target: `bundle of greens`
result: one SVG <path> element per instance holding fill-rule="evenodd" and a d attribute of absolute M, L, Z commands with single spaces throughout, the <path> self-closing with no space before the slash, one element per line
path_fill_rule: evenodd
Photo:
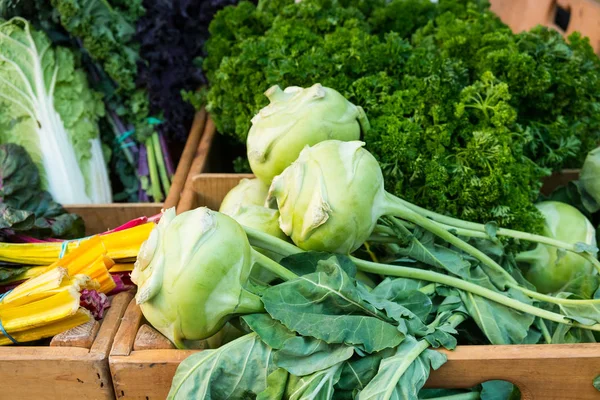
<path fill-rule="evenodd" d="M 275 84 L 282 86 L 309 86 L 316 81 L 335 89 L 355 104 L 364 107 L 372 126 L 364 136 L 368 148 L 378 159 L 384 171 L 388 190 L 416 204 L 447 214 L 480 222 L 494 220 L 505 226 L 536 232 L 542 230 L 542 220 L 532 203 L 538 196 L 541 178 L 551 171 L 579 164 L 598 139 L 600 119 L 597 112 L 600 89 L 600 63 L 586 40 L 575 34 L 566 41 L 556 32 L 541 27 L 515 35 L 489 10 L 485 1 L 442 0 L 435 4 L 426 0 L 410 0 L 358 2 L 310 0 L 297 3 L 281 0 L 260 2 L 257 8 L 247 2 L 227 8 L 217 14 L 210 27 L 212 36 L 207 45 L 208 55 L 204 65 L 211 86 L 208 95 L 208 105 L 219 131 L 245 141 L 251 119 L 268 102 L 262 93 Z"/>
<path fill-rule="evenodd" d="M 67 213 L 62 206 L 54 201 L 49 193 L 41 189 L 40 175 L 36 166 L 29 155 L 23 147 L 13 144 L 0 145 L 0 241 L 14 240 L 23 235 L 34 238 L 55 238 L 70 239 L 82 237 L 84 233 L 84 222 L 78 215 Z"/>

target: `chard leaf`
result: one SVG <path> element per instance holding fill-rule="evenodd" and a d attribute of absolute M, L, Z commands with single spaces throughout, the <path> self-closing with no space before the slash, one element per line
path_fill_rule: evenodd
<path fill-rule="evenodd" d="M 334 392 L 334 387 L 339 380 L 342 368 L 341 363 L 328 368 L 303 377 L 290 376 L 286 393 L 286 398 L 290 400 L 328 400 L 333 398 Z"/>
<path fill-rule="evenodd" d="M 529 314 L 519 312 L 513 309 L 473 294 L 459 291 L 462 300 L 469 314 L 473 319 L 492 344 L 522 344 L 527 337 L 529 329 L 536 318 Z M 531 304 L 531 300 L 526 297 L 519 292 L 511 289 L 506 294 L 527 304 Z"/>
<path fill-rule="evenodd" d="M 289 374 L 285 369 L 279 368 L 274 371 L 268 375 L 267 380 L 267 387 L 261 392 L 257 396 L 256 400 L 278 400 L 283 399 L 287 385 Z"/>
<path fill-rule="evenodd" d="M 317 272 L 271 287 L 265 291 L 262 298 L 266 311 L 275 319 L 283 323 L 287 328 L 305 336 L 311 336 L 331 344 L 344 344 L 358 347 L 369 353 L 396 346 L 401 342 L 404 336 L 391 324 L 387 322 L 387 317 L 371 305 L 363 301 L 354 282 L 344 271 L 334 257 L 319 264 Z"/>
<path fill-rule="evenodd" d="M 428 379 L 431 368 L 437 369 L 446 362 L 446 357 L 441 353 L 428 349 L 429 344 L 425 341 L 417 341 L 414 337 L 407 336 L 394 355 L 381 361 L 378 373 L 358 395 L 358 400 L 393 399 L 418 400 L 418 393 Z"/>
<path fill-rule="evenodd" d="M 18 276 L 24 273 L 32 267 L 0 267 L 0 283 L 1 283 L 8 280 Z"/>
<path fill-rule="evenodd" d="M 235 340 L 215 350 L 204 350 L 188 357 L 178 367 L 167 399 L 187 399 L 200 398 L 205 399 L 244 398 L 249 395 L 263 392 L 267 387 L 267 378 L 275 369 L 272 360 L 272 349 L 263 343 L 256 333 L 250 333 Z"/>

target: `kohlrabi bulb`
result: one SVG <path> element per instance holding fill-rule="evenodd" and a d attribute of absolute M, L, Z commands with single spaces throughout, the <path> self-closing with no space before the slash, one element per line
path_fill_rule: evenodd
<path fill-rule="evenodd" d="M 367 131 L 369 126 L 367 118 L 361 107 L 353 105 L 335 90 L 316 84 L 309 88 L 289 87 L 282 91 L 279 86 L 274 86 L 265 92 L 270 101 L 269 105 L 263 108 L 252 120 L 252 125 L 247 138 L 248 159 L 253 172 L 259 179 L 268 184 L 295 160 L 306 145 L 310 146 L 326 140 L 332 139 L 346 141 L 359 140 L 361 132 Z"/>
<path fill-rule="evenodd" d="M 532 283 L 542 293 L 558 292 L 563 286 L 573 279 L 582 276 L 595 274 L 596 272 L 592 264 L 576 253 L 566 252 L 562 254 L 554 247 L 543 244 L 538 244 L 533 250 L 521 253 L 517 257 L 518 262 L 530 264 L 523 268 L 526 279 Z M 565 203 L 553 201 L 545 201 L 535 205 L 545 218 L 545 222 L 543 235 L 568 243 L 574 244 L 579 242 L 595 246 L 595 230 L 586 217 L 574 207 Z"/>
<path fill-rule="evenodd" d="M 204 207 L 176 215 L 174 209 L 167 210 L 141 249 L 131 278 L 138 286 L 136 300 L 147 320 L 178 347 L 185 347 L 185 342 L 206 339 L 215 334 L 234 315 L 262 311 L 262 304 L 259 298 L 243 289 L 252 268 L 252 250 L 242 227 L 230 217 Z"/>
<path fill-rule="evenodd" d="M 235 210 L 241 206 L 248 206 L 252 205 L 259 206 L 264 206 L 268 193 L 269 186 L 257 178 L 252 179 L 244 179 L 240 180 L 239 184 L 230 190 L 224 198 L 218 211 L 230 215 L 235 212 Z"/>
<path fill-rule="evenodd" d="M 274 179 L 270 189 L 268 200 L 272 205 L 276 204 L 280 213 L 280 227 L 293 241 L 299 247 L 306 250 L 327 251 L 347 254 L 352 252 L 362 245 L 372 232 L 378 219 L 383 212 L 385 195 L 382 172 L 375 158 L 363 147 L 364 143 L 359 141 L 346 142 L 335 140 L 329 140 L 303 149 L 298 159 L 281 174 Z"/>
<path fill-rule="evenodd" d="M 279 211 L 264 207 L 268 192 L 268 186 L 258 179 L 242 179 L 239 184 L 228 192 L 220 206 L 219 212 L 223 213 L 231 217 L 241 224 L 279 238 L 283 240 L 288 240 L 287 236 L 281 231 L 278 221 L 279 215 Z"/>
<path fill-rule="evenodd" d="M 600 208 L 600 147 L 599 147 L 589 152 L 580 173 L 579 182 L 583 191 L 582 200 L 586 208 L 591 213 L 598 211 Z"/>

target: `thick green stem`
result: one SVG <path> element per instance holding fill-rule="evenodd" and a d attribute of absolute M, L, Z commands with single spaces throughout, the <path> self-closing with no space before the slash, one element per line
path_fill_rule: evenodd
<path fill-rule="evenodd" d="M 469 393 L 464 393 L 446 396 L 432 398 L 428 398 L 428 400 L 479 400 L 480 398 L 480 392 L 467 392 Z"/>
<path fill-rule="evenodd" d="M 257 295 L 246 290 L 242 289 L 239 299 L 238 304 L 232 314 L 247 314 L 264 312 L 264 306 L 260 297 Z"/>
<path fill-rule="evenodd" d="M 552 339 L 549 331 L 544 321 L 545 320 L 539 319 L 541 320 L 538 320 L 540 327 L 541 332 L 547 344 L 551 344 L 552 343 Z"/>
<path fill-rule="evenodd" d="M 156 164 L 155 155 L 152 138 L 151 137 L 146 140 L 146 144 L 148 165 L 150 177 L 150 186 L 152 197 L 155 202 L 161 202 L 163 199 L 163 195 L 160 189 L 159 178 Z"/>
<path fill-rule="evenodd" d="M 168 194 L 170 190 L 170 180 L 165 165 L 164 156 L 162 152 L 162 148 L 160 144 L 158 133 L 155 132 L 152 136 L 152 140 L 154 149 L 155 158 L 157 162 L 160 178 L 164 192 Z"/>
<path fill-rule="evenodd" d="M 252 249 L 252 253 L 255 260 L 260 265 L 265 269 L 273 273 L 284 280 L 291 280 L 299 277 L 294 273 L 256 250 Z"/>
<path fill-rule="evenodd" d="M 501 266 L 483 252 L 450 233 L 441 227 L 436 222 L 431 220 L 416 213 L 397 203 L 391 202 L 388 206 L 389 211 L 395 215 L 408 220 L 428 230 L 466 253 L 471 255 L 493 270 L 502 274 L 507 280 L 506 286 L 522 292 L 532 298 L 537 300 L 559 305 L 571 305 L 600 304 L 600 299 L 588 300 L 584 300 L 562 299 L 540 293 L 523 287 Z M 401 229 L 407 229 L 402 225 L 397 225 Z M 391 221 L 395 222 L 396 218 Z"/>
<path fill-rule="evenodd" d="M 386 275 L 420 280 L 437 283 L 463 290 L 514 309 L 523 312 L 559 323 L 596 331 L 600 331 L 600 324 L 589 325 L 585 325 L 574 322 L 562 315 L 520 302 L 505 295 L 463 280 L 435 272 L 413 268 L 393 265 L 375 263 L 351 257 L 352 261 L 362 270 L 366 272 L 377 273 Z"/>
<path fill-rule="evenodd" d="M 548 245 L 581 255 L 585 259 L 593 264 L 596 269 L 600 272 L 600 261 L 591 254 L 578 251 L 575 245 L 544 236 L 503 228 L 499 228 L 495 231 L 497 236 L 504 236 L 536 243 L 540 243 Z M 413 211 L 440 223 L 457 228 L 463 228 L 462 233 L 463 236 L 468 236 L 466 233 L 467 230 L 486 233 L 485 225 L 477 223 L 465 221 L 451 217 L 445 216 L 425 209 L 415 205 L 397 197 L 387 194 L 392 198 L 401 204 Z"/>
<path fill-rule="evenodd" d="M 376 263 L 349 256 L 359 269 L 365 272 L 412 279 L 441 284 L 469 292 L 513 309 L 562 324 L 596 331 L 600 331 L 600 324 L 584 325 L 573 321 L 563 315 L 526 304 L 502 294 L 464 280 L 432 271 L 394 265 Z M 245 230 L 252 245 L 285 256 L 300 253 L 304 251 L 287 242 L 244 226 Z"/>

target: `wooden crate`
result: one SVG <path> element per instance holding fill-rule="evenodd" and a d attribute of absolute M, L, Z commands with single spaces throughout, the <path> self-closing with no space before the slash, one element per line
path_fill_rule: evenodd
<path fill-rule="evenodd" d="M 491 8 L 513 31 L 518 32 L 530 29 L 537 25 L 542 25 L 554 28 L 566 36 L 577 31 L 590 38 L 590 43 L 596 52 L 600 55 L 600 2 L 596 0 L 491 0 Z"/>
<path fill-rule="evenodd" d="M 108 361 L 114 338 L 133 293 L 128 292 L 116 295 L 112 300 L 112 304 L 97 330 L 84 330 L 76 342 L 53 340 L 50 346 L 8 346 L 0 347 L 0 373 L 4 378 L 0 398 L 31 399 L 115 399 Z M 121 203 L 94 205 L 65 205 L 66 209 L 81 216 L 86 224 L 86 235 L 96 234 L 116 227 L 141 216 L 152 216 L 160 213 L 163 207 L 173 207 L 179 203 L 185 182 L 197 153 L 197 149 L 205 129 L 207 114 L 202 110 L 196 114 L 190 133 L 173 179 L 171 189 L 164 203 Z"/>
<path fill-rule="evenodd" d="M 488 380 L 499 379 L 510 381 L 520 388 L 523 400 L 564 400 L 568 399 L 589 400 L 600 398 L 600 394 L 592 385 L 593 379 L 600 374 L 600 344 L 578 344 L 574 345 L 523 345 L 501 346 L 460 346 L 454 351 L 444 351 L 449 361 L 437 371 L 433 371 L 426 387 L 467 388 Z M 116 337 L 109 359 L 115 393 L 118 399 L 138 399 L 142 400 L 163 399 L 167 396 L 177 366 L 195 350 L 176 350 L 159 339 L 149 344 L 140 334 L 144 320 L 139 306 L 132 300 L 128 307 Z M 224 195 L 243 178 L 251 178 L 249 174 L 218 174 L 204 173 L 191 178 L 191 188 L 197 192 L 192 207 L 205 205 L 217 210 Z M 577 176 L 577 171 L 566 171 L 547 179 L 545 187 L 555 187 Z"/>

